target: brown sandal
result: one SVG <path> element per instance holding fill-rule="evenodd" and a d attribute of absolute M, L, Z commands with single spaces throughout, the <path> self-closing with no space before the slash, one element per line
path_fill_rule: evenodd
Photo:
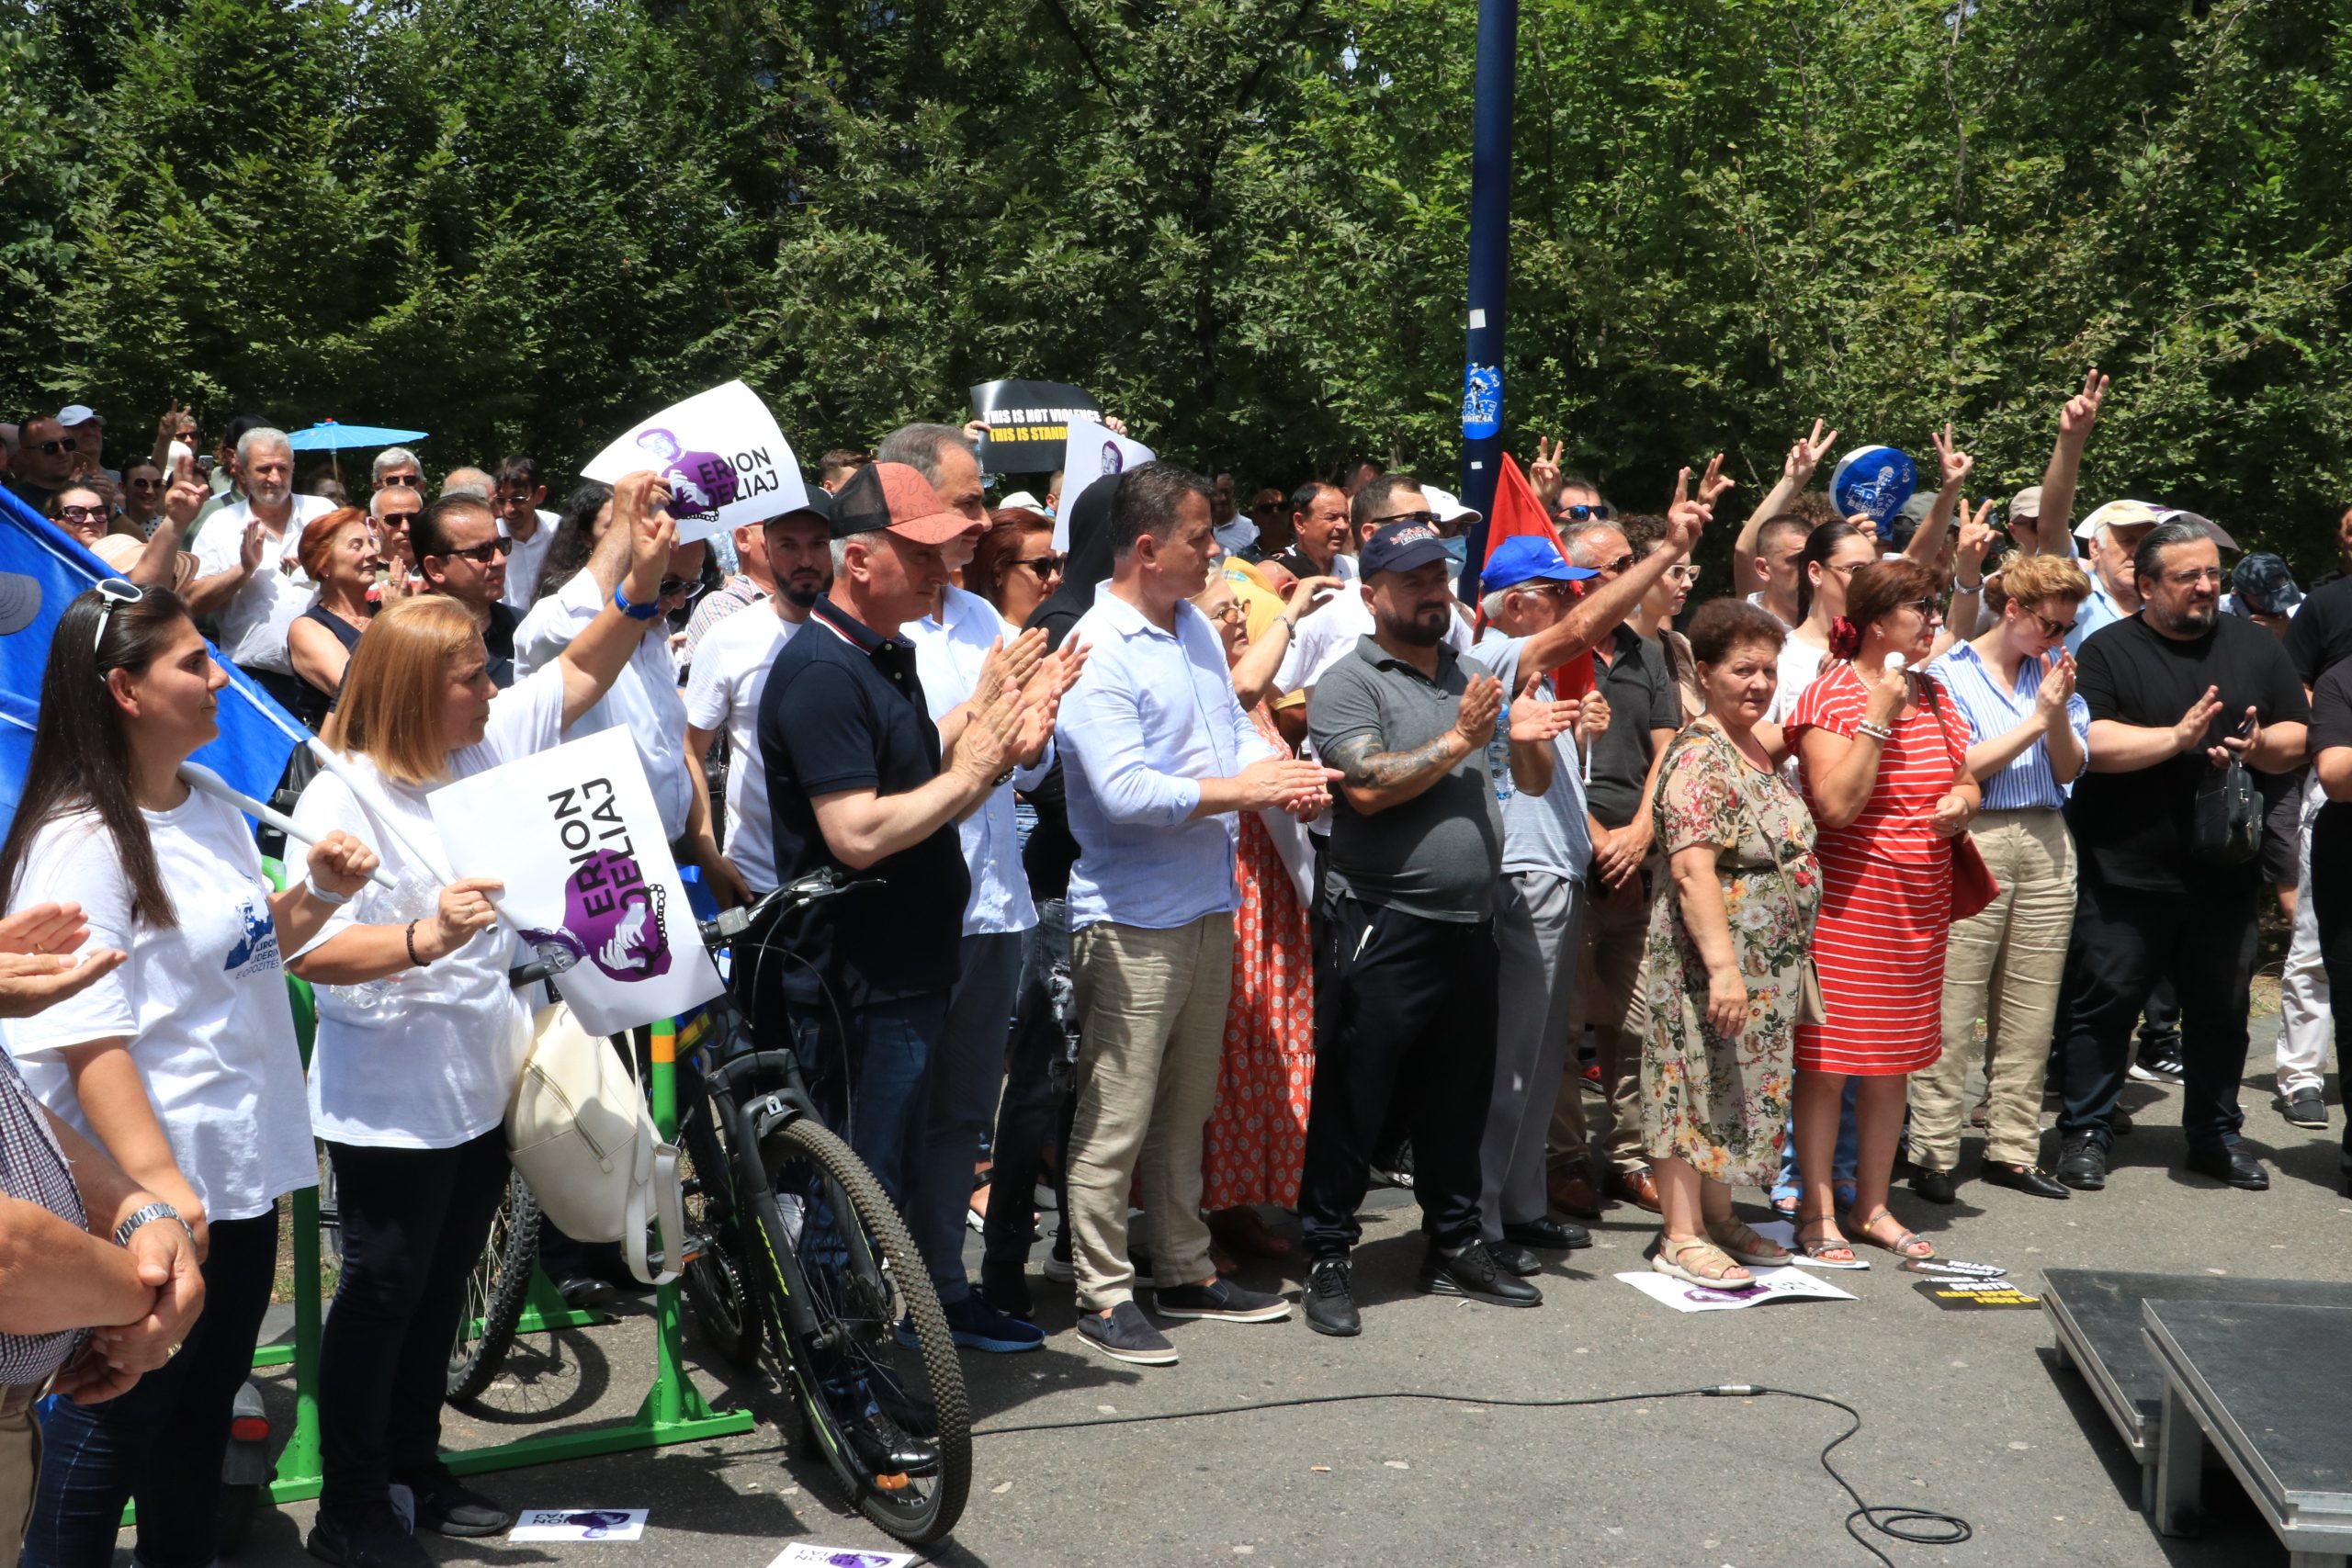
<path fill-rule="evenodd" d="M 1848 1215 L 1848 1227 L 1870 1244 L 1905 1258 L 1917 1260 L 1931 1259 L 1937 1255 L 1932 1245 L 1908 1229 L 1901 1229 L 1901 1222 L 1882 1205 L 1873 1214 L 1857 1224 L 1851 1213 Z M 1883 1222 L 1892 1222 L 1899 1227 L 1900 1235 L 1890 1243 L 1875 1228 Z"/>

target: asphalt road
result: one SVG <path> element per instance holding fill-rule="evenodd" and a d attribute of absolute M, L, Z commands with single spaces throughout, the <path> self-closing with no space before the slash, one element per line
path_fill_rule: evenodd
<path fill-rule="evenodd" d="M 980 1427 L 972 1501 L 943 1563 L 1008 1568 L 1155 1564 L 1589 1564 L 1645 1568 L 1841 1568 L 1871 1561 L 1841 1529 L 1850 1503 L 1822 1472 L 1818 1451 L 1848 1424 L 1840 1412 L 1789 1399 L 1655 1399 L 1556 1411 L 1380 1400 L 1127 1427 L 986 1435 L 988 1429 L 1396 1389 L 1495 1398 L 1597 1398 L 1736 1381 L 1825 1395 L 1854 1405 L 1865 1426 L 1836 1456 L 1864 1498 L 1962 1515 L 1974 1537 L 1952 1548 L 1881 1543 L 1896 1562 L 2270 1568 L 2287 1557 L 2223 1472 L 2209 1481 L 2209 1529 L 2196 1540 L 2160 1540 L 2137 1509 L 2138 1473 L 2078 1377 L 2057 1361 L 2042 1312 L 1944 1313 L 1883 1256 L 1869 1272 L 1826 1275 L 1859 1298 L 1683 1316 L 1610 1278 L 1640 1267 L 1655 1224 L 1634 1209 L 1612 1211 L 1593 1248 L 1546 1272 L 1543 1307 L 1518 1312 L 1417 1295 L 1418 1218 L 1403 1193 L 1375 1193 L 1356 1273 L 1366 1332 L 1354 1342 L 1320 1338 L 1303 1324 L 1173 1325 L 1182 1364 L 1147 1371 L 1108 1361 L 1077 1340 L 1068 1290 L 1034 1279 L 1049 1339 L 1041 1354 L 966 1360 Z M 2260 1019 L 2245 1092 L 2248 1140 L 2275 1170 L 2268 1194 L 2235 1192 L 2181 1171 L 2176 1090 L 2133 1086 L 2138 1131 L 2120 1142 L 2109 1189 L 2059 1203 L 1969 1183 L 1957 1207 L 1937 1210 L 1898 1189 L 1895 1211 L 1953 1258 L 2004 1264 L 2030 1291 L 2046 1266 L 2109 1267 L 2276 1278 L 2352 1279 L 2352 1204 L 2335 1187 L 2335 1136 L 2290 1128 L 2272 1108 L 2266 1043 L 2276 1019 Z M 821 1461 L 795 1453 L 778 1434 L 775 1397 L 715 1377 L 689 1332 L 698 1383 L 718 1403 L 749 1403 L 764 1423 L 743 1436 L 499 1474 L 482 1483 L 514 1506 L 646 1506 L 652 1517 L 642 1543 L 548 1546 L 424 1539 L 439 1562 L 619 1568 L 762 1568 L 790 1541 L 883 1548 L 885 1539 L 842 1506 Z M 469 1449 L 529 1431 L 626 1417 L 650 1371 L 650 1323 L 639 1313 L 605 1328 L 545 1337 L 521 1350 L 493 1398 L 523 1418 L 501 1423 L 449 1413 L 448 1443 Z M 293 1568 L 311 1508 L 294 1504 L 259 1521 L 238 1564 Z M 1248 1282 L 1296 1289 L 1269 1267 Z"/>

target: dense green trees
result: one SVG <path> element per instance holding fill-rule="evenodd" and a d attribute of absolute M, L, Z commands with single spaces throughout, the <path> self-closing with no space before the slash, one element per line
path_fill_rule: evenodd
<path fill-rule="evenodd" d="M 251 406 L 298 424 L 323 415 L 419 424 L 444 462 L 522 445 L 569 464 L 647 407 L 739 373 L 763 389 L 800 447 L 865 441 L 903 416 L 956 412 L 970 382 L 1024 374 L 1084 383 L 1163 451 L 1283 480 L 1359 450 L 1446 476 L 1455 462 L 1474 0 L 0 0 L 0 399 L 12 408 L 76 397 L 130 417 L 180 393 L 216 417 Z M 2314 567 L 2352 479 L 2350 0 L 1523 0 L 1508 426 L 1521 451 L 1543 430 L 1636 505 L 1658 501 L 1673 466 L 1725 445 L 1753 486 L 1810 417 L 1924 453 L 1928 429 L 1950 417 L 1979 453 L 1988 494 L 2036 476 L 2060 393 L 2095 361 L 2118 381 L 2085 478 L 2087 499 L 2131 493 L 2193 505 Z"/>

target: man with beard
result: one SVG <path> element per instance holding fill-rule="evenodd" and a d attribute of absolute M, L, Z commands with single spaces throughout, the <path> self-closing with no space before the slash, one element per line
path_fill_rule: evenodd
<path fill-rule="evenodd" d="M 1308 1258 L 1306 1316 L 1318 1333 L 1347 1337 L 1361 1332 L 1349 1257 L 1362 1233 L 1356 1216 L 1391 1103 L 1408 1107 L 1428 1253 L 1419 1280 L 1423 1291 L 1520 1307 L 1540 1305 L 1541 1292 L 1500 1266 L 1481 1239 L 1481 1142 L 1494 1081 L 1498 979 L 1495 909 L 1504 829 L 1489 768 L 1502 761 L 1515 786 L 1540 795 L 1552 784 L 1551 735 L 1520 743 L 1521 709 L 1532 726 L 1557 709 L 1525 691 L 1516 698 L 1510 736 L 1498 734 L 1505 693 L 1497 678 L 1465 666 L 1444 642 L 1453 616 L 1445 540 L 1424 514 L 1382 526 L 1363 545 L 1362 586 L 1375 628 L 1316 683 L 1309 721 L 1317 755 L 1340 773 L 1315 957 L 1316 1081 L 1298 1205 Z"/>
<path fill-rule="evenodd" d="M 289 709 L 305 699 L 287 650 L 287 629 L 310 602 L 310 590 L 291 581 L 299 568 L 298 543 L 306 522 L 333 509 L 326 498 L 293 494 L 293 458 L 288 436 L 273 427 L 258 426 L 246 430 L 236 443 L 236 468 L 248 499 L 225 507 L 206 525 L 194 547 L 198 571 L 186 596 L 192 614 L 217 622 L 217 640 L 224 653 Z"/>
<path fill-rule="evenodd" d="M 2132 570 L 2141 610 L 2096 632 L 2082 647 L 2077 686 L 2091 711 L 2087 772 L 2077 783 L 2067 812 L 2081 855 L 2078 903 L 2069 963 L 2070 1025 L 2064 1042 L 2060 1180 L 2082 1191 L 2103 1188 L 2118 1100 L 2129 1069 L 2132 1026 L 2155 978 L 2170 976 L 2182 1008 L 2187 1168 L 2243 1190 L 2266 1190 L 2268 1173 L 2239 1143 L 2238 1089 L 2247 1050 L 2247 1020 L 2262 877 L 2255 831 L 2234 840 L 2214 829 L 2223 817 L 2218 793 L 2233 762 L 2267 773 L 2288 772 L 2303 761 L 2309 710 L 2303 689 L 2277 637 L 2246 621 L 2217 614 L 2223 576 L 2217 542 L 2199 523 L 2166 522 L 2154 525 L 2139 545 Z"/>
<path fill-rule="evenodd" d="M 724 906 L 744 904 L 778 886 L 773 853 L 773 830 L 757 731 L 761 696 L 775 656 L 805 623 L 812 606 L 831 583 L 830 492 L 814 489 L 803 507 L 736 532 L 745 570 L 763 581 L 765 597 L 710 627 L 696 647 L 685 692 L 685 752 L 694 787 L 706 799 L 709 794 L 706 760 L 715 738 L 723 730 L 729 739 L 725 853 L 708 841 L 698 860 L 710 870 L 712 891 Z"/>

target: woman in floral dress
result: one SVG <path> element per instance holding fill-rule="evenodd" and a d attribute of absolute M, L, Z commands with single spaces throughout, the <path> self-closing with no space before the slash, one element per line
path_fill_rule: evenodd
<path fill-rule="evenodd" d="M 1646 964 L 1649 1023 L 1641 1068 L 1643 1139 L 1660 1192 L 1663 1227 L 1651 1267 L 1696 1285 L 1741 1290 L 1754 1281 L 1747 1265 L 1783 1264 L 1791 1255 L 1733 1217 L 1730 1187 L 1769 1185 L 1780 1168 L 1792 1093 L 1795 1032 L 1819 890 L 1810 815 L 1753 731 L 1772 701 L 1782 629 L 1770 615 L 1736 600 L 1705 604 L 1689 630 L 1707 706 L 1674 739 L 1662 764 L 1653 807 L 1657 845 L 1668 857 L 1673 887 L 1653 904 Z"/>

